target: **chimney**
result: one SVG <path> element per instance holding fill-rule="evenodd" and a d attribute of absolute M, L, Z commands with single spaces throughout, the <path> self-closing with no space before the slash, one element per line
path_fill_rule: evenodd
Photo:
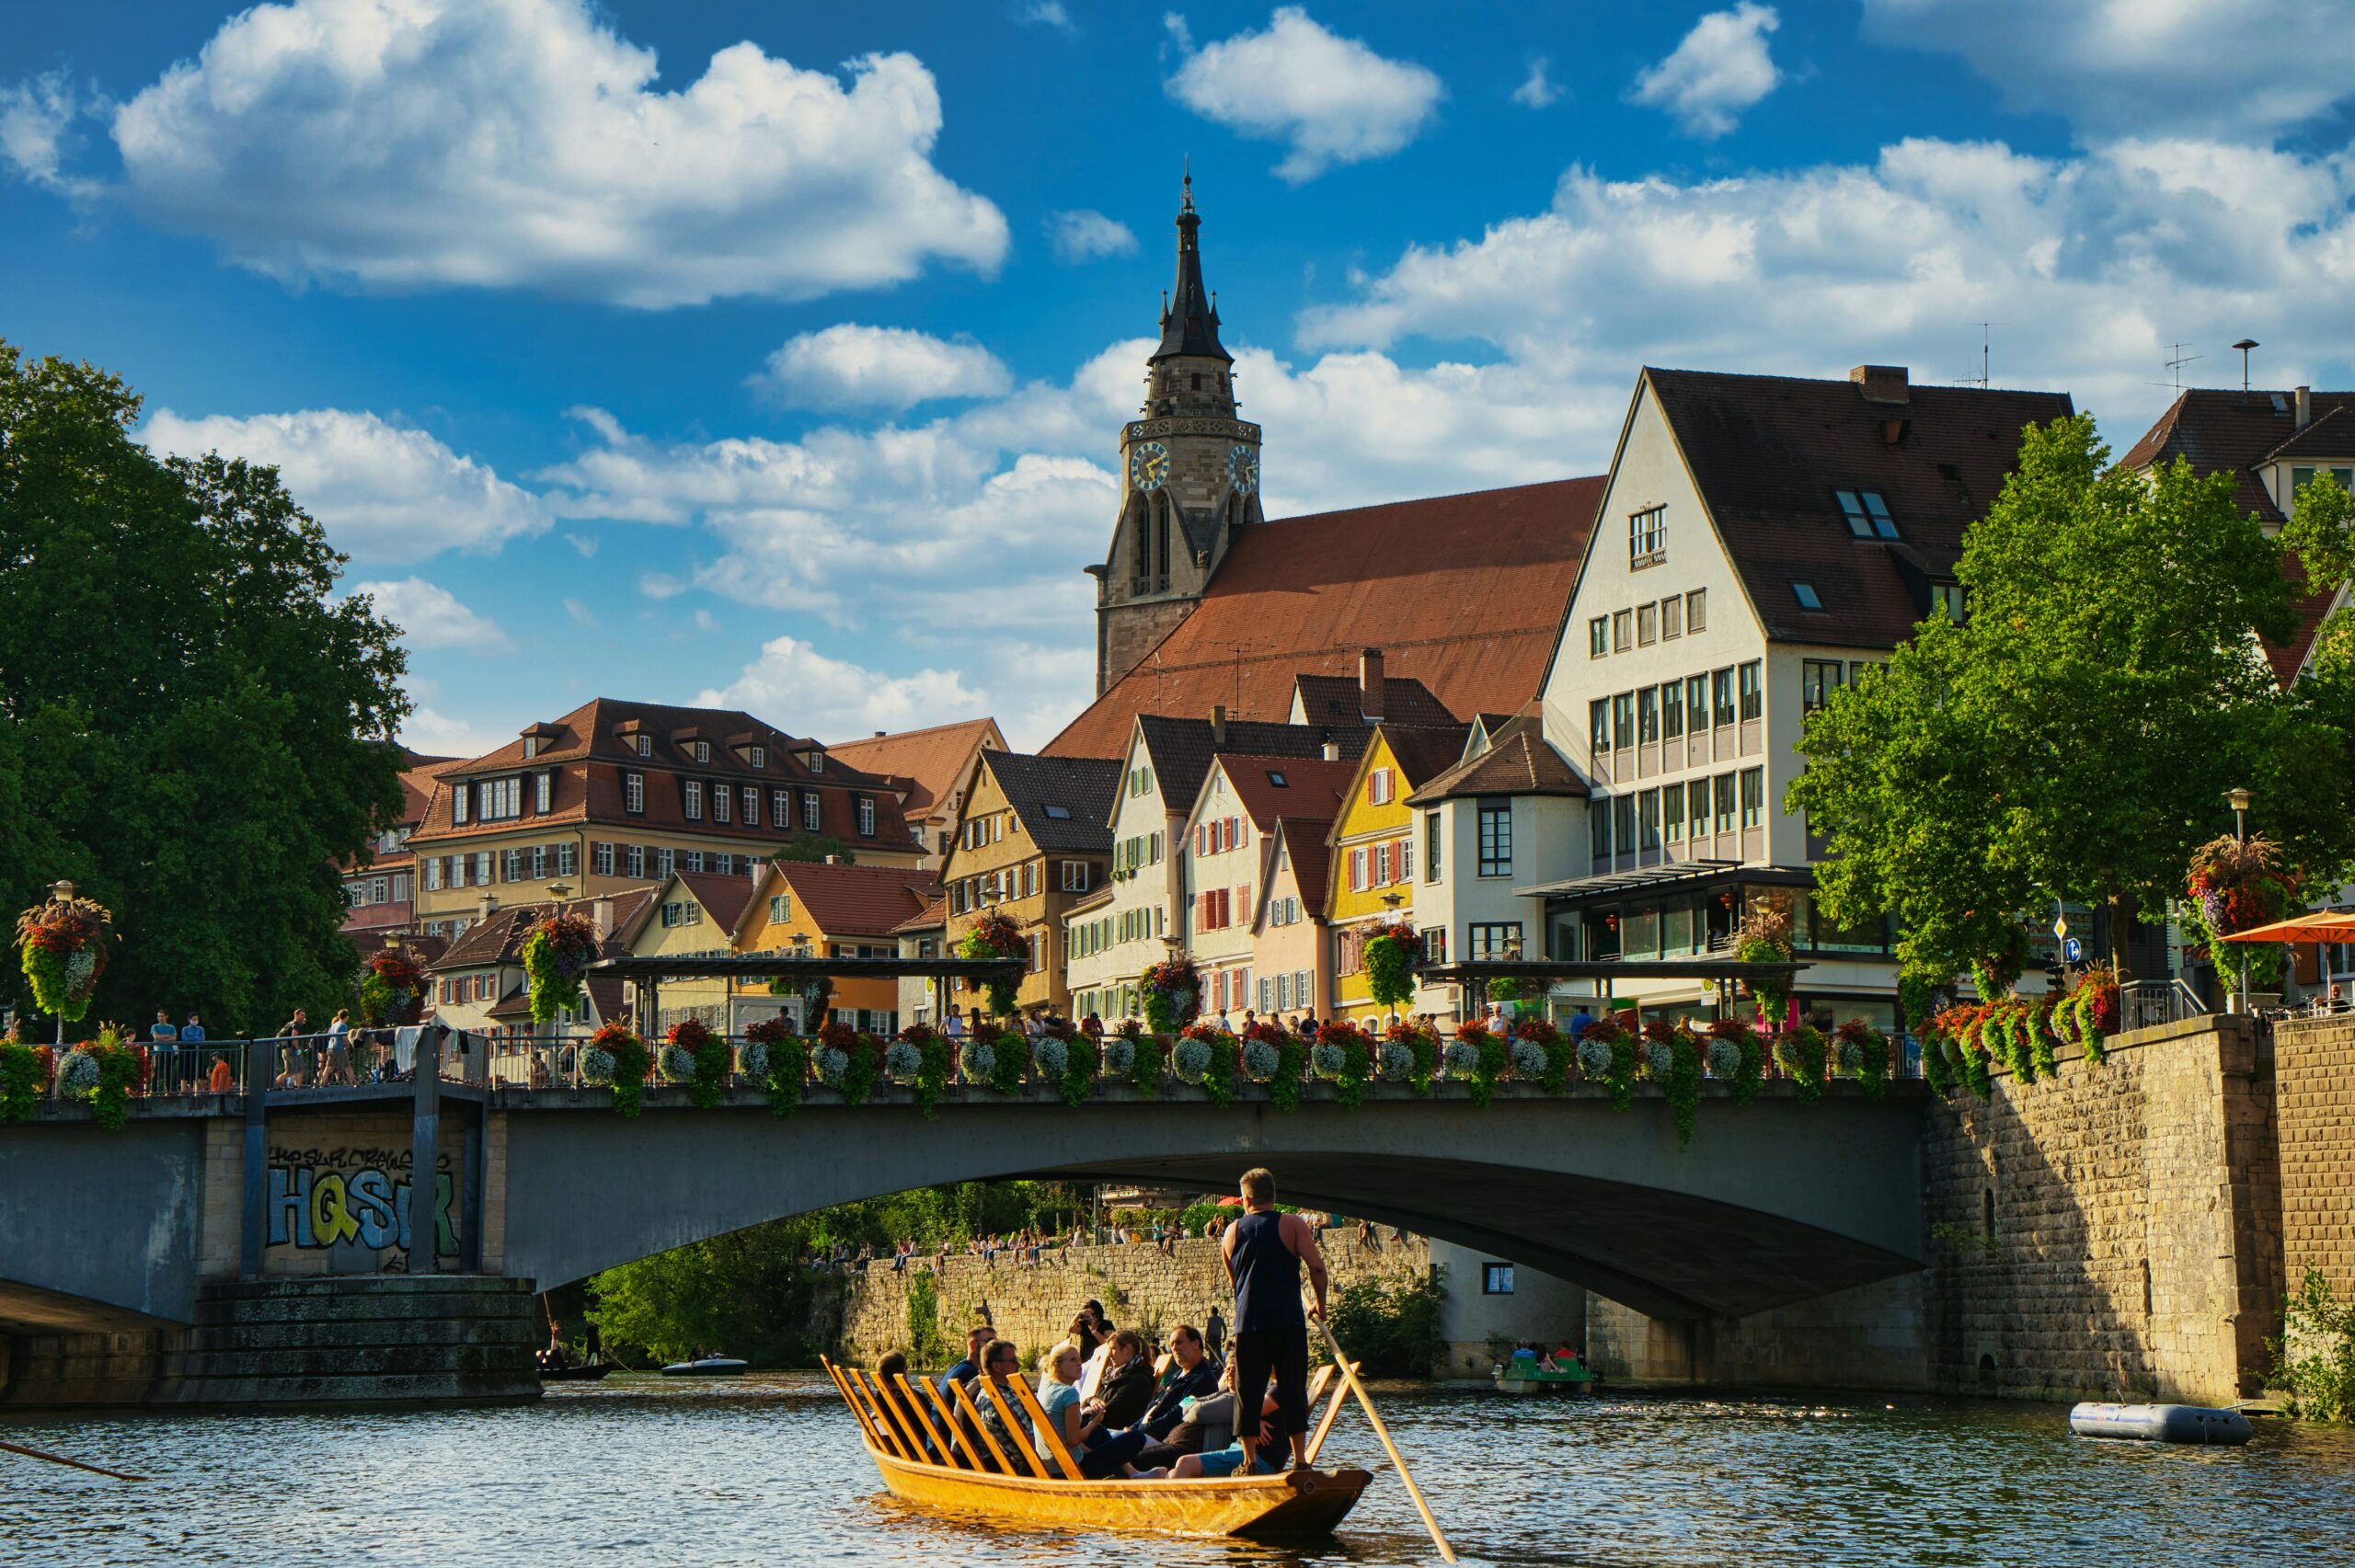
<path fill-rule="evenodd" d="M 1379 723 L 1384 718 L 1384 663 L 1383 652 L 1378 647 L 1362 649 L 1361 657 L 1361 706 L 1363 716 L 1370 721 Z"/>
<path fill-rule="evenodd" d="M 877 738 L 886 738 L 888 731 L 881 729 L 873 730 L 873 737 Z"/>
<path fill-rule="evenodd" d="M 1340 750 L 1337 741 L 1328 739 L 1322 743 L 1321 753 L 1323 760 L 1329 761 L 1337 761 L 1340 760 Z"/>
<path fill-rule="evenodd" d="M 824 858 L 824 864 L 828 865 L 836 865 L 842 864 L 838 854 L 829 853 Z"/>
<path fill-rule="evenodd" d="M 1214 748 L 1224 748 L 1227 737 L 1227 711 L 1223 704 L 1213 704 L 1211 710 L 1211 725 Z"/>
<path fill-rule="evenodd" d="M 487 921 L 499 908 L 499 900 L 495 894 L 485 892 L 478 900 L 478 917 Z"/>
<path fill-rule="evenodd" d="M 2312 421 L 2311 389 L 2309 385 L 2299 385 L 2294 390 L 2294 428 L 2303 429 Z"/>
<path fill-rule="evenodd" d="M 602 898 L 592 901 L 591 915 L 592 926 L 601 940 L 613 934 L 615 923 L 615 905 L 611 898 Z"/>
<path fill-rule="evenodd" d="M 1849 379 L 1857 385 L 1864 399 L 1869 402 L 1904 405 L 1910 402 L 1909 370 L 1906 366 L 1860 365 L 1851 369 Z"/>

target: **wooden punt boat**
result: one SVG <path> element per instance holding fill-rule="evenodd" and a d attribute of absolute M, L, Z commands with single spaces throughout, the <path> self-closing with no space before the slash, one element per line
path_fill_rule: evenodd
<path fill-rule="evenodd" d="M 615 1364 L 606 1362 L 597 1362 L 561 1367 L 542 1366 L 537 1372 L 541 1381 L 601 1380 L 615 1371 Z"/>
<path fill-rule="evenodd" d="M 1258 1538 L 1327 1534 L 1348 1515 L 1372 1476 L 1363 1470 L 1316 1471 L 1313 1459 L 1339 1413 L 1339 1399 L 1327 1405 L 1314 1429 L 1308 1452 L 1312 1467 L 1281 1474 L 1194 1480 L 1084 1480 L 1063 1443 L 1049 1428 L 1035 1394 L 1018 1379 L 1004 1391 L 983 1385 L 1009 1430 L 1020 1430 L 1008 1394 L 1048 1436 L 1049 1458 L 1043 1461 L 1026 1447 L 1010 1455 L 989 1436 L 968 1392 L 953 1387 L 948 1394 L 901 1374 L 887 1382 L 874 1373 L 824 1363 L 859 1425 L 864 1444 L 889 1491 L 904 1501 L 1028 1528 Z M 1331 1379 L 1332 1368 L 1325 1368 L 1312 1391 L 1313 1410 Z M 985 1448 L 979 1452 L 956 1413 L 962 1413 Z"/>

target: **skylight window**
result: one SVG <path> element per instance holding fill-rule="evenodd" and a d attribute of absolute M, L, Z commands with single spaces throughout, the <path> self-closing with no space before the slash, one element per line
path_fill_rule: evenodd
<path fill-rule="evenodd" d="M 1878 492 L 1840 490 L 1834 492 L 1852 535 L 1857 538 L 1892 540 L 1899 538 L 1898 529 L 1884 499 Z"/>
<path fill-rule="evenodd" d="M 1044 806 L 1044 813 L 1050 819 L 1067 820 L 1071 818 L 1071 810 L 1065 806 L 1051 803 Z"/>
<path fill-rule="evenodd" d="M 1808 611 L 1821 611 L 1823 607 L 1815 588 L 1810 583 L 1796 581 L 1792 583 L 1793 591 L 1801 608 Z"/>
<path fill-rule="evenodd" d="M 1288 782 L 1285 775 L 1281 771 L 1269 770 L 1267 773 L 1268 782 L 1274 787 L 1288 787 Z"/>

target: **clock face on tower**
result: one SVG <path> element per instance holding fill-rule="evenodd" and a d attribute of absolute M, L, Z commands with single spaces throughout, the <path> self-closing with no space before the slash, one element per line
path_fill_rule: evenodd
<path fill-rule="evenodd" d="M 1129 467 L 1132 485 L 1140 490 L 1152 490 L 1163 486 L 1169 475 L 1169 462 L 1166 448 L 1159 441 L 1147 441 L 1139 444 L 1132 450 Z"/>
<path fill-rule="evenodd" d="M 1259 476 L 1259 459 L 1256 448 L 1239 443 L 1231 447 L 1229 466 L 1232 482 L 1237 491 L 1246 494 L 1256 492 Z"/>

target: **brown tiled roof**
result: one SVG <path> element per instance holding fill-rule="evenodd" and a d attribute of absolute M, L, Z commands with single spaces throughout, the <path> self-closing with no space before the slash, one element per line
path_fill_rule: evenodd
<path fill-rule="evenodd" d="M 494 910 L 488 918 L 477 921 L 427 967 L 439 971 L 519 963 L 521 948 L 530 927 L 554 910 L 592 920 L 597 898 L 574 898 L 559 906 L 545 902 L 506 906 Z M 631 941 L 651 909 L 660 885 L 642 885 L 608 895 L 614 906 L 614 923 L 601 945 L 601 956 L 626 956 Z"/>
<path fill-rule="evenodd" d="M 1357 769 L 1355 762 L 1309 758 L 1229 753 L 1219 758 L 1232 787 L 1255 827 L 1265 833 L 1279 818 L 1329 821 L 1338 814 L 1341 799 Z M 1280 775 L 1285 783 L 1277 785 L 1270 775 Z"/>
<path fill-rule="evenodd" d="M 388 934 L 398 934 L 401 947 L 425 967 L 431 967 L 450 946 L 450 939 L 446 936 L 408 929 L 405 922 L 361 929 L 346 924 L 343 933 L 351 944 L 362 960 L 385 950 L 385 937 Z M 377 906 L 373 908 L 408 908 L 405 905 Z"/>
<path fill-rule="evenodd" d="M 940 896 L 934 874 L 911 869 L 789 861 L 775 863 L 802 911 L 828 937 L 874 937 L 892 934 L 927 910 Z"/>
<path fill-rule="evenodd" d="M 1328 739 L 1335 743 L 1342 759 L 1352 763 L 1363 753 L 1373 730 L 1364 725 L 1300 725 L 1256 720 L 1228 721 L 1223 745 L 1215 739 L 1212 720 L 1148 714 L 1136 718 L 1163 801 L 1181 811 L 1190 810 L 1214 758 L 1223 752 L 1304 760 L 1321 759 L 1323 746 Z"/>
<path fill-rule="evenodd" d="M 1488 749 L 1431 778 L 1407 798 L 1410 805 L 1423 805 L 1451 798 L 1474 795 L 1588 795 L 1589 788 L 1571 765 L 1543 737 L 1541 720 L 1532 715 L 1513 718 L 1495 732 Z"/>
<path fill-rule="evenodd" d="M 2355 456 L 2355 392 L 2311 392 L 2312 420 L 2303 431 L 2296 427 L 2293 391 L 2187 388 L 2120 461 L 2126 467 L 2145 470 L 2183 456 L 2201 474 L 2224 471 L 2234 475 L 2234 506 L 2271 528 L 2288 521 L 2267 489 L 2257 468 L 2270 457 L 2303 454 L 2308 436 L 2329 421 L 2330 436 L 2315 439 L 2314 456 Z M 2286 683 L 2295 678 L 2329 609 L 2331 594 L 2306 591 L 2296 599 L 2297 629 L 2286 645 L 2267 644 L 2266 653 L 2278 679 Z M 2303 589 L 2309 584 L 2303 564 L 2293 554 L 2284 554 L 2283 577 Z"/>
<path fill-rule="evenodd" d="M 1913 385 L 1904 403 L 1867 401 L 1854 382 L 1648 369 L 1644 372 L 1768 635 L 1785 640 L 1878 648 L 1896 647 L 1929 610 L 1929 584 L 1951 578 L 1966 527 L 1985 514 L 2015 464 L 2022 429 L 2073 412 L 2068 394 L 1928 385 Z M 1901 533 L 1897 543 L 1854 538 L 1833 491 L 1878 491 Z M 1793 590 L 1798 581 L 1815 588 L 1822 612 L 1803 612 Z"/>
<path fill-rule="evenodd" d="M 1206 714 L 1217 703 L 1239 719 L 1281 720 L 1287 715 L 1298 674 L 1351 674 L 1366 647 L 1382 647 L 1387 674 L 1419 680 L 1453 713 L 1517 708 L 1537 693 L 1603 489 L 1601 475 L 1345 510 L 1256 525 L 1240 530 L 1199 606 L 1130 672 L 1047 745 L 1050 755 L 1118 757 L 1127 748 L 1132 720 L 1140 714 Z"/>
<path fill-rule="evenodd" d="M 948 903 L 945 897 L 938 897 L 931 900 L 920 913 L 892 928 L 893 934 L 915 933 L 929 930 L 945 929 L 948 916 Z"/>
<path fill-rule="evenodd" d="M 1362 713 L 1363 685 L 1358 677 L 1304 673 L 1296 678 L 1297 706 L 1308 724 L 1369 724 Z M 1413 725 L 1443 726 L 1458 722 L 1457 716 L 1437 699 L 1421 681 L 1410 677 L 1384 676 L 1383 721 Z"/>
<path fill-rule="evenodd" d="M 734 932 L 755 887 L 753 876 L 683 871 L 675 874 L 678 881 L 690 890 L 718 926 L 726 931 Z"/>
<path fill-rule="evenodd" d="M 1111 902 L 1116 887 L 1112 882 L 1108 881 L 1099 885 L 1094 889 L 1064 907 L 1063 913 L 1064 918 L 1090 913 L 1104 907 Z"/>
<path fill-rule="evenodd" d="M 945 799 L 958 785 L 965 765 L 974 750 L 985 745 L 1004 750 L 1005 742 L 994 718 L 981 718 L 836 744 L 829 749 L 829 759 L 881 777 L 905 782 L 909 787 L 905 804 L 910 815 L 922 815 Z"/>
<path fill-rule="evenodd" d="M 1453 767 L 1461 760 L 1470 727 L 1460 724 L 1448 728 L 1428 728 L 1383 726 L 1381 731 L 1410 791 Z"/>
<path fill-rule="evenodd" d="M 584 980 L 584 988 L 592 1004 L 597 1020 L 602 1024 L 619 1022 L 629 1013 L 626 981 L 615 978 L 592 976 Z"/>
<path fill-rule="evenodd" d="M 1325 845 L 1333 822 L 1331 818 L 1281 818 L 1279 824 L 1288 853 L 1290 864 L 1304 909 L 1320 919 L 1326 907 L 1330 858 Z"/>
<path fill-rule="evenodd" d="M 990 770 L 1027 832 L 1041 850 L 1106 853 L 1111 849 L 1109 816 L 1124 769 L 1119 757 L 1047 756 L 993 750 L 982 754 L 982 765 Z M 1059 807 L 1064 815 L 1049 816 L 1050 805 Z"/>

